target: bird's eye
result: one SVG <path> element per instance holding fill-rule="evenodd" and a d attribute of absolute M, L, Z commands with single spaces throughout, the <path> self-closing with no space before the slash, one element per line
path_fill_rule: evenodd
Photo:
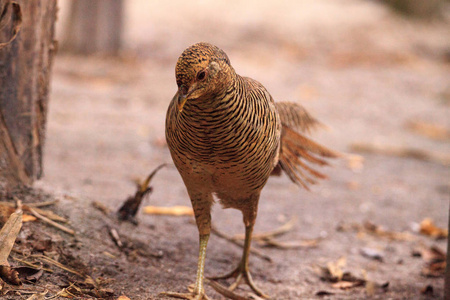
<path fill-rule="evenodd" d="M 204 71 L 200 71 L 199 73 L 198 71 L 197 78 L 197 79 L 201 81 L 201 80 L 205 79 L 206 75 L 206 72 Z"/>

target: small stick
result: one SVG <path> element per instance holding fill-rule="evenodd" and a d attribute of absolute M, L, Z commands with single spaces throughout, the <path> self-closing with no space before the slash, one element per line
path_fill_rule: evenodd
<path fill-rule="evenodd" d="M 17 261 L 27 265 L 34 268 L 39 269 L 41 269 L 45 271 L 50 273 L 54 273 L 54 271 L 50 269 L 42 267 L 43 266 L 39 266 L 27 261 L 20 259 L 16 257 L 11 256 L 12 258 L 13 259 Z"/>
<path fill-rule="evenodd" d="M 85 278 L 89 277 L 65 266 L 51 258 L 44 255 L 38 254 L 34 254 L 29 256 L 32 257 L 40 259 L 48 263 L 56 266 L 70 273 L 75 274 L 81 277 Z"/>
<path fill-rule="evenodd" d="M 75 231 L 64 226 L 53 221 L 37 212 L 36 210 L 30 207 L 28 207 L 29 211 L 36 217 L 41 220 L 63 231 L 72 235 L 75 235 Z"/>

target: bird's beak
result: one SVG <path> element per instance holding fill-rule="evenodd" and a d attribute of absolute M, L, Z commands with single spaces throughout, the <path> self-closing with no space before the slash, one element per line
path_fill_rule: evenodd
<path fill-rule="evenodd" d="M 179 91 L 175 94 L 174 98 L 176 98 L 178 109 L 180 113 L 181 113 L 185 104 L 187 100 L 188 99 L 186 94 L 184 94 L 180 91 Z"/>

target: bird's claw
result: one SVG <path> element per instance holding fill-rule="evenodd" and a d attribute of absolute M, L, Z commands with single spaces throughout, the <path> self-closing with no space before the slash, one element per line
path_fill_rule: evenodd
<path fill-rule="evenodd" d="M 190 300 L 212 300 L 204 293 L 193 293 L 195 292 L 185 293 L 167 292 L 163 292 L 159 294 L 162 295 L 174 298 Z"/>
<path fill-rule="evenodd" d="M 236 279 L 228 288 L 229 291 L 234 291 L 243 279 L 244 279 L 246 283 L 255 293 L 257 295 L 264 298 L 269 299 L 270 297 L 263 292 L 263 291 L 259 289 L 253 281 L 252 277 L 248 269 L 245 268 L 240 265 L 236 269 L 229 273 L 221 276 L 213 277 L 208 278 L 208 279 L 213 280 L 218 280 L 232 278 L 236 278 Z"/>

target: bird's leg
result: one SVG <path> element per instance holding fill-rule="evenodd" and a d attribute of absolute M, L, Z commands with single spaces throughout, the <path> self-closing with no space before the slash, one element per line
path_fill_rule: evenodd
<path fill-rule="evenodd" d="M 235 282 L 229 286 L 228 290 L 233 291 L 238 286 L 243 278 L 247 284 L 258 296 L 265 298 L 269 298 L 269 296 L 267 295 L 257 287 L 253 281 L 249 268 L 249 258 L 253 229 L 256 217 L 256 211 L 254 216 L 250 217 L 244 213 L 245 233 L 245 238 L 243 254 L 240 262 L 236 269 L 229 273 L 222 276 L 214 277 L 209 279 L 215 280 L 231 278 L 232 277 L 236 278 Z"/>
<path fill-rule="evenodd" d="M 189 287 L 189 293 L 164 292 L 160 294 L 176 298 L 192 300 L 209 300 L 210 298 L 205 294 L 204 287 L 204 270 L 207 246 L 210 234 L 211 222 L 210 210 L 212 201 L 212 196 L 210 195 L 205 197 L 200 197 L 198 196 L 194 198 L 191 196 L 192 203 L 194 210 L 197 225 L 199 232 L 199 253 L 196 280 L 193 288 Z"/>

